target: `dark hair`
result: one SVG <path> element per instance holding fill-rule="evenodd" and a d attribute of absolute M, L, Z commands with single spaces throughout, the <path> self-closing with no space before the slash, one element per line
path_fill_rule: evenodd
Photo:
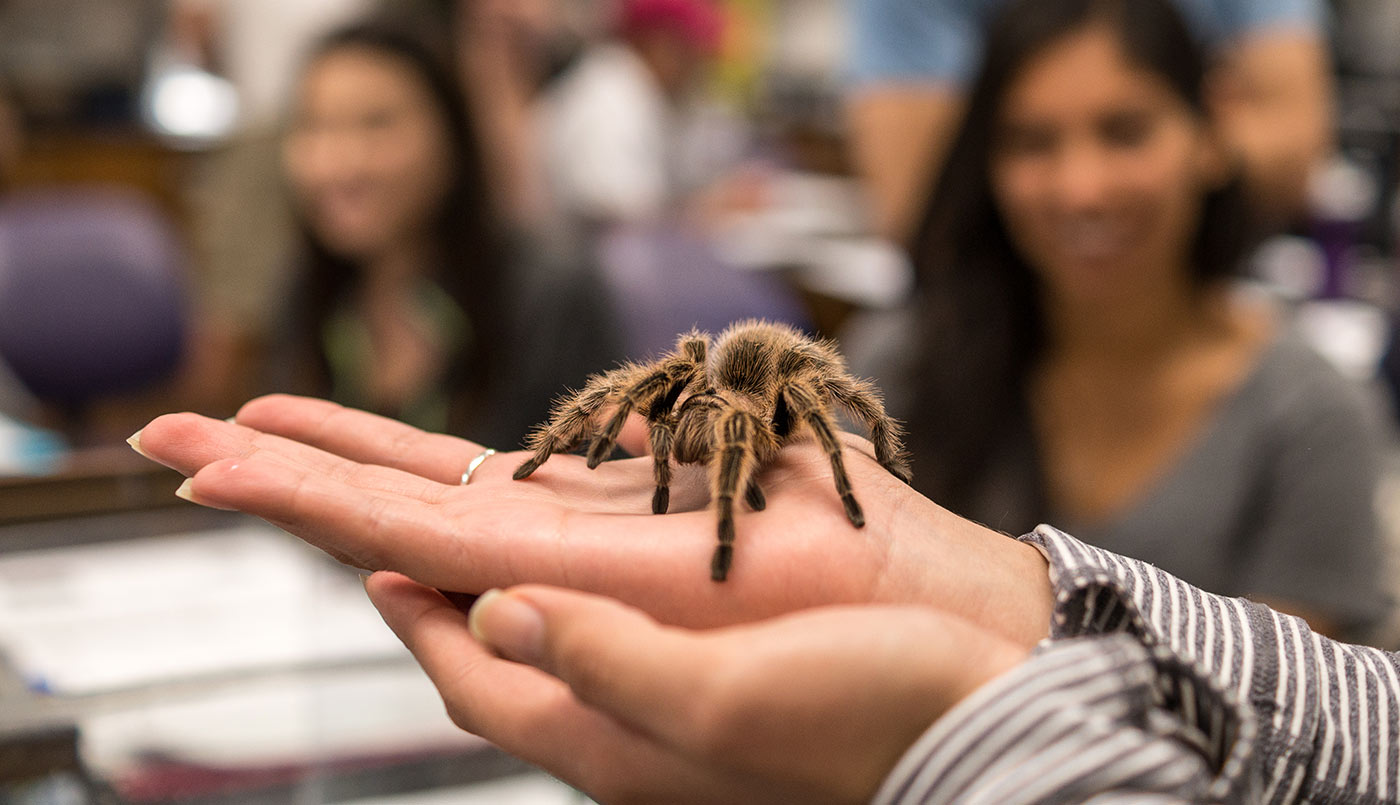
<path fill-rule="evenodd" d="M 914 475 L 920 490 L 965 516 L 987 517 L 973 504 L 987 483 L 994 453 L 1004 448 L 1009 435 L 1030 436 L 1026 382 L 1042 351 L 1045 335 L 1040 293 L 1033 273 L 1010 240 L 990 187 L 990 165 L 1001 103 L 1008 88 L 1030 60 L 1061 39 L 1092 24 L 1104 25 L 1120 39 L 1125 55 L 1137 65 L 1164 79 L 1197 115 L 1207 116 L 1204 88 L 1207 67 L 1203 52 L 1176 9 L 1166 0 L 1015 0 L 995 19 L 987 32 L 981 72 L 973 87 L 961 128 L 943 162 L 911 247 L 919 285 L 921 364 L 912 382 L 916 407 L 911 410 L 910 442 L 919 464 Z M 1249 217 L 1241 185 L 1237 179 L 1205 196 L 1192 257 L 1195 276 L 1200 287 L 1235 271 L 1249 243 Z M 1039 499 L 1025 501 L 1028 518 L 1044 514 L 1043 483 L 1033 467 Z"/>
<path fill-rule="evenodd" d="M 458 353 L 450 356 L 445 381 L 451 407 L 449 427 L 459 431 L 468 419 L 475 417 L 499 381 L 505 328 L 505 260 L 503 238 L 485 175 L 483 158 L 464 95 L 457 82 L 448 51 L 426 33 L 393 19 L 375 18 L 346 26 L 324 37 L 311 51 L 303 72 L 328 55 L 349 49 L 373 51 L 407 66 L 428 91 L 444 120 L 452 155 L 448 189 L 429 232 L 436 242 L 437 264 L 429 275 L 465 314 L 470 324 L 470 340 Z M 344 256 L 332 253 L 303 222 L 307 261 L 298 298 L 297 328 L 324 387 L 328 387 L 330 370 L 320 343 L 325 322 L 360 288 L 364 267 Z"/>

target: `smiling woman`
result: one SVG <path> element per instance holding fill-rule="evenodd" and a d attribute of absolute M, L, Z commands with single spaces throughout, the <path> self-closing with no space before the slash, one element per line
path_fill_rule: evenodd
<path fill-rule="evenodd" d="M 305 241 L 305 259 L 287 327 L 299 349 L 277 385 L 282 389 L 314 393 L 439 431 L 472 432 L 505 446 L 519 442 L 562 384 L 578 381 L 613 358 L 609 306 L 588 268 L 561 262 L 531 239 L 509 230 L 498 215 L 469 112 L 444 49 L 431 37 L 398 21 L 374 19 L 333 32 L 314 49 L 300 75 L 282 148 L 283 167 Z"/>
<path fill-rule="evenodd" d="M 1075 314 L 1093 303 L 1135 307 L 1121 316 L 1151 308 L 1160 319 L 1171 312 L 1163 299 L 1179 307 L 1195 307 L 1197 290 L 1188 247 L 1197 233 L 1205 194 L 1230 179 L 1220 144 L 1207 124 L 1163 76 L 1133 64 L 1110 26 L 1097 23 L 1046 47 L 1007 88 L 996 125 L 990 165 L 992 190 L 1012 243 L 1041 282 L 1051 307 Z"/>
<path fill-rule="evenodd" d="M 327 37 L 308 60 L 299 82 L 283 150 L 285 172 L 306 238 L 308 260 L 295 316 L 312 375 L 325 377 L 318 389 L 346 402 L 436 428 L 462 427 L 493 381 L 502 340 L 502 287 L 505 262 L 502 233 L 494 227 L 471 124 L 444 57 L 424 37 L 405 27 L 377 21 L 348 27 Z"/>
<path fill-rule="evenodd" d="M 303 79 L 297 116 L 284 148 L 287 171 L 309 222 L 330 249 L 363 259 L 379 259 L 419 233 L 447 198 L 458 155 L 451 139 L 450 116 L 406 59 L 361 43 L 327 51 L 309 67 Z"/>
<path fill-rule="evenodd" d="M 988 34 L 984 66 L 913 249 L 922 282 L 921 357 L 914 369 L 915 404 L 907 413 L 919 487 L 961 514 L 1018 534 L 1050 521 L 1109 549 L 1141 557 L 1210 590 L 1266 598 L 1328 630 L 1354 632 L 1382 617 L 1387 606 L 1376 571 L 1380 549 L 1373 503 L 1377 469 L 1377 423 L 1362 396 L 1290 333 L 1276 311 L 1242 296 L 1229 280 L 1248 244 L 1249 222 L 1234 155 L 1226 149 L 1213 119 L 1206 62 L 1182 20 L 1166 0 L 1070 0 L 1013 3 Z"/>

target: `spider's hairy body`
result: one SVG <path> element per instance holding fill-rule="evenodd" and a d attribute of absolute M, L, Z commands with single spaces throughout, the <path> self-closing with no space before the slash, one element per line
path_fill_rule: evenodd
<path fill-rule="evenodd" d="M 528 477 L 554 453 L 573 450 L 589 439 L 588 466 L 595 467 L 612 451 L 627 416 L 635 411 L 646 417 L 656 485 L 652 510 L 660 515 L 668 510 L 672 462 L 709 465 L 710 492 L 716 509 L 718 545 L 711 563 L 711 577 L 724 581 L 733 561 L 734 499 L 741 491 L 751 509 L 762 510 L 766 501 L 755 479 L 761 468 L 788 442 L 809 433 L 829 456 L 836 488 L 850 523 L 863 527 L 865 517 L 850 488 L 832 409 L 839 405 L 868 427 L 879 463 L 906 483 L 910 477 L 900 424 L 886 415 L 878 392 L 869 382 L 850 377 L 841 356 L 830 342 L 813 340 L 789 326 L 760 321 L 747 321 L 730 326 L 716 338 L 696 330 L 681 336 L 673 350 L 652 364 L 629 363 L 590 378 L 582 389 L 558 399 L 548 420 L 531 434 L 526 445 L 535 453 L 516 470 L 515 479 Z M 610 406 L 613 411 L 606 421 L 597 421 L 599 413 Z"/>

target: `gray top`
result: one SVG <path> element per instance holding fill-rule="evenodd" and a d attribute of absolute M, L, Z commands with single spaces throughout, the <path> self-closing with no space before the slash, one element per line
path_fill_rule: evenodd
<path fill-rule="evenodd" d="M 1287 327 L 1264 351 L 1241 387 L 1222 403 L 1185 454 L 1125 512 L 1106 522 L 1083 522 L 1043 509 L 1040 467 L 1033 436 L 1022 426 L 1008 434 L 991 466 L 992 480 L 964 515 L 1011 534 L 1023 534 L 1042 522 L 1055 525 L 1094 545 L 1150 562 L 1194 585 L 1219 594 L 1278 597 L 1306 605 L 1340 621 L 1351 635 L 1363 635 L 1388 615 L 1391 604 L 1383 574 L 1384 543 L 1375 501 L 1382 459 L 1390 439 L 1380 401 L 1337 371 Z M 846 345 L 854 371 L 887 379 L 907 376 L 914 349 L 908 342 L 908 320 L 901 314 L 862 322 L 858 337 Z M 914 414 L 900 383 L 885 383 L 890 410 L 904 419 Z"/>
<path fill-rule="evenodd" d="M 1280 597 L 1324 612 L 1354 630 L 1374 625 L 1386 616 L 1391 602 L 1382 576 L 1384 551 L 1375 499 L 1386 438 L 1377 407 L 1359 386 L 1344 378 L 1294 333 L 1287 331 L 1265 350 L 1254 370 L 1235 393 L 1224 401 L 1188 451 L 1130 509 L 1107 521 L 1084 522 L 1049 511 L 1042 518 L 1096 546 L 1148 562 L 1195 585 L 1219 594 Z M 1016 461 L 1023 469 L 1036 463 Z"/>

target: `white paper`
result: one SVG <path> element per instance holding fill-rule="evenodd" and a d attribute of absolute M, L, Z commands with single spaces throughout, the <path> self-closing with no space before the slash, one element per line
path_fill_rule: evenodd
<path fill-rule="evenodd" d="M 63 695 L 90 694 L 195 677 L 310 664 L 402 657 L 406 652 L 367 600 L 359 580 L 293 538 L 269 526 L 251 525 L 212 532 L 154 537 L 0 556 L 0 650 L 32 686 Z"/>
<path fill-rule="evenodd" d="M 162 756 L 223 768 L 253 768 L 266 765 L 313 764 L 335 758 L 485 746 L 482 739 L 459 730 L 448 718 L 439 695 L 418 666 L 407 662 L 388 666 L 333 669 L 255 677 L 197 692 L 153 692 L 141 706 L 93 714 L 81 720 L 82 754 L 89 764 L 103 776 L 118 777 L 127 769 L 139 768 L 145 757 Z"/>

